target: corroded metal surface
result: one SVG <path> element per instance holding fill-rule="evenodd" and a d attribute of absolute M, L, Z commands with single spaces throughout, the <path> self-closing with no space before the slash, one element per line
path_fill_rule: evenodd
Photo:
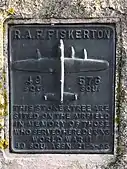
<path fill-rule="evenodd" d="M 93 153 L 104 153 L 111 154 L 114 150 L 114 88 L 115 66 L 115 26 L 112 24 L 83 24 L 57 25 L 12 25 L 9 29 L 9 45 L 10 97 L 10 151 L 20 153 Z"/>

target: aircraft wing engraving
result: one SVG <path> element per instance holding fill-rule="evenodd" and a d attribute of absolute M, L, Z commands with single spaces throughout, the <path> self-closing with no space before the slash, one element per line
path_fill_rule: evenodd
<path fill-rule="evenodd" d="M 48 58 L 42 58 L 38 60 L 34 59 L 21 60 L 13 62 L 12 65 L 12 69 L 18 70 L 21 71 L 36 72 L 49 73 L 53 71 L 55 72 L 59 70 L 60 66 L 59 64 L 59 60 L 52 59 Z"/>
<path fill-rule="evenodd" d="M 60 73 L 60 80 L 59 78 L 60 86 L 60 92 L 59 90 L 60 96 L 58 96 L 54 93 L 48 93 L 44 94 L 44 100 L 57 100 L 57 97 L 59 97 L 59 101 L 60 100 L 62 104 L 64 100 L 73 100 L 73 101 L 78 99 L 78 95 L 75 93 L 66 92 L 64 91 L 64 87 L 65 73 L 75 73 L 93 71 L 102 71 L 108 69 L 109 65 L 109 62 L 105 60 L 94 59 L 90 59 L 87 57 L 87 53 L 86 49 L 83 49 L 84 54 L 84 58 L 83 59 L 75 57 L 75 51 L 73 45 L 71 48 L 71 57 L 69 58 L 65 57 L 64 50 L 64 43 L 62 39 L 60 39 L 60 43 L 58 47 L 58 48 L 60 55 L 57 59 L 45 57 L 42 58 L 40 52 L 38 48 L 37 51 L 37 59 L 30 59 L 14 61 L 11 66 L 12 66 L 12 69 L 20 71 L 36 72 L 45 73 L 56 73 L 54 72 Z"/>
<path fill-rule="evenodd" d="M 106 61 L 101 60 L 89 59 L 80 59 L 74 58 L 76 59 L 69 58 L 65 58 L 65 72 L 73 73 L 80 72 L 95 71 L 101 71 L 107 69 L 109 67 L 109 63 Z"/>

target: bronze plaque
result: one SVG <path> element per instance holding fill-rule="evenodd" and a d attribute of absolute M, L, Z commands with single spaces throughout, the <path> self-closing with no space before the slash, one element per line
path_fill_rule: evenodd
<path fill-rule="evenodd" d="M 43 24 L 27 25 L 16 25 L 9 25 L 9 54 L 8 58 L 9 68 L 10 112 L 10 152 L 17 153 L 101 153 L 112 154 L 114 150 L 114 95 L 115 63 L 115 24 L 61 24 L 47 25 Z"/>

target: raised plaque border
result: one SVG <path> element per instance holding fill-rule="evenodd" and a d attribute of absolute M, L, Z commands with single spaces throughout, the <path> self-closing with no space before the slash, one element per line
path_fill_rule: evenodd
<path fill-rule="evenodd" d="M 122 56 L 121 55 L 122 48 L 121 41 L 121 24 L 121 20 L 118 18 L 94 18 L 76 19 L 28 19 L 17 18 L 13 19 L 9 19 L 4 22 L 5 33 L 4 34 L 4 62 L 6 74 L 6 84 L 8 96 L 8 100 L 7 101 L 9 102 L 9 87 L 8 76 L 8 65 L 7 61 L 8 55 L 8 28 L 9 24 L 63 24 L 61 23 L 68 24 L 78 24 L 89 23 L 98 24 L 114 23 L 116 26 L 116 49 L 116 75 L 115 80 L 116 78 L 115 91 L 115 101 L 116 99 L 115 106 L 115 119 L 116 119 L 119 112 L 116 112 L 117 108 L 117 101 L 118 93 L 117 89 L 119 85 L 119 66 L 120 60 Z M 23 153 L 25 154 L 19 154 L 13 153 L 13 154 L 9 152 L 9 148 L 7 148 L 7 149 L 3 151 L 4 156 L 9 157 L 17 158 L 26 157 L 38 157 L 38 154 L 29 154 Z M 111 158 L 117 153 L 117 137 L 118 139 L 120 132 L 119 134 L 120 129 L 118 123 L 117 125 L 116 120 L 113 121 L 115 121 L 114 128 L 115 133 L 114 140 L 114 154 L 110 155 Z M 5 125 L 5 135 L 8 140 L 9 138 L 9 114 L 5 119 L 4 123 Z M 94 158 L 96 156 L 95 160 L 97 157 L 100 158 L 100 155 L 94 153 L 90 154 L 88 153 L 82 154 L 82 152 L 79 153 L 83 155 L 84 156 L 88 156 L 84 158 L 90 159 L 88 158 L 93 158 L 93 156 L 92 154 L 94 154 Z M 104 159 L 108 157 L 109 156 L 108 154 L 104 154 L 102 155 Z M 40 154 L 39 157 L 40 158 L 44 157 L 45 154 Z M 78 152 L 73 152 L 76 154 L 78 154 Z M 72 157 L 74 154 L 71 153 Z M 8 106 L 8 111 L 9 109 L 9 104 Z M 62 155 L 64 155 L 63 152 Z"/>

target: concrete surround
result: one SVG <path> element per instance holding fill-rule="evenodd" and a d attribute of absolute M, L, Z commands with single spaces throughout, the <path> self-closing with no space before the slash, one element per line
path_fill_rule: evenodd
<path fill-rule="evenodd" d="M 126 74 L 127 64 L 126 62 L 127 58 L 126 54 L 127 52 L 127 0 L 107 0 L 69 0 L 71 1 L 63 0 L 20 0 L 0 0 L 0 55 L 1 63 L 0 67 L 2 68 L 0 71 L 2 78 L 5 73 L 4 81 L 6 82 L 7 104 L 7 111 L 9 107 L 8 91 L 9 93 L 8 80 L 8 62 L 7 64 L 8 51 L 7 47 L 8 41 L 8 24 L 11 23 L 22 23 L 20 24 L 27 23 L 31 24 L 34 23 L 47 23 L 49 24 L 58 23 L 116 23 L 117 42 L 116 47 L 116 85 L 115 100 L 116 98 L 115 109 L 116 114 L 115 121 L 115 151 L 114 155 L 94 154 L 15 154 L 9 153 L 8 147 L 1 151 L 0 158 L 0 169 L 67 169 L 127 169 L 127 152 L 126 148 L 127 142 L 127 92 L 126 88 L 127 84 L 127 72 Z M 1 131 L 1 139 L 9 140 L 9 115 L 5 116 L 1 116 L 1 124 L 5 127 Z M 0 95 L 4 89 L 0 88 Z M 0 101 L 2 102 L 2 98 Z"/>

